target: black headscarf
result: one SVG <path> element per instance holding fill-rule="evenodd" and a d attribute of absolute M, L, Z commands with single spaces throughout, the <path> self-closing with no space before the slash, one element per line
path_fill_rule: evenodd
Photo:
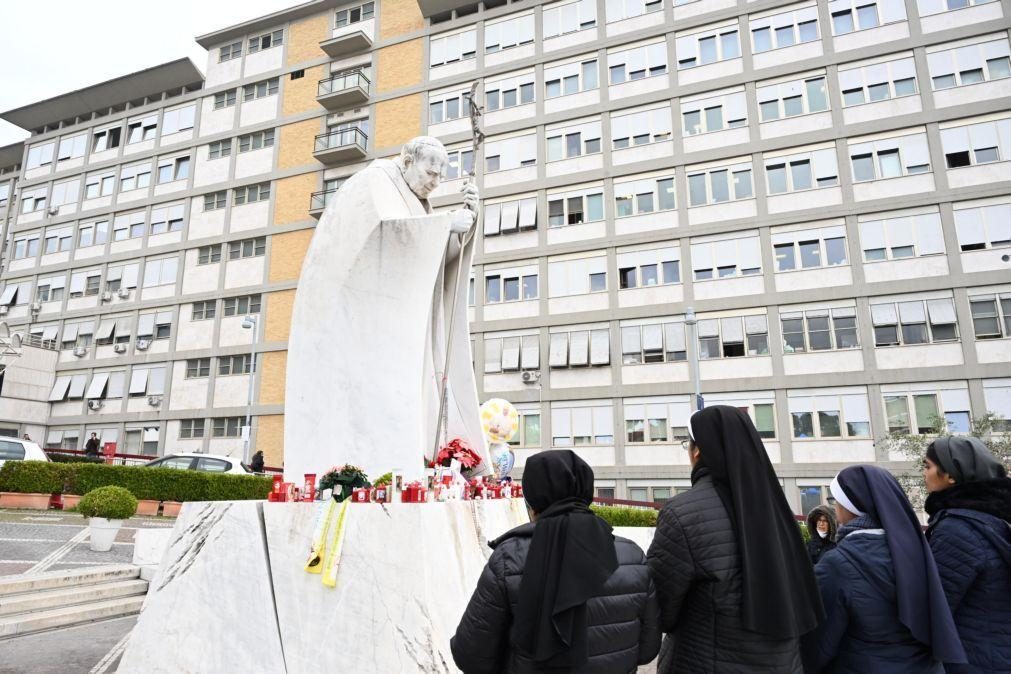
<path fill-rule="evenodd" d="M 525 500 L 538 516 L 521 581 L 518 607 L 511 632 L 511 642 L 524 654 L 544 669 L 572 669 L 585 665 L 588 658 L 586 602 L 597 593 L 618 566 L 612 528 L 588 509 L 593 497 L 593 470 L 571 450 L 550 450 L 533 455 L 526 462 L 522 481 Z"/>
<path fill-rule="evenodd" d="M 947 663 L 965 663 L 966 657 L 947 602 L 931 550 L 914 511 L 897 480 L 887 471 L 877 466 L 855 465 L 846 468 L 838 474 L 831 488 L 837 500 L 855 515 L 864 515 L 876 521 L 884 529 L 895 574 L 899 619 L 916 639 L 930 648 L 935 659 Z M 840 498 L 838 488 L 844 492 Z"/>
<path fill-rule="evenodd" d="M 957 483 L 987 480 L 1007 477 L 1006 467 L 992 455 L 984 443 L 975 437 L 945 436 L 932 441 L 927 449 L 926 456 Z"/>
<path fill-rule="evenodd" d="M 780 639 L 797 637 L 815 628 L 823 616 L 820 596 L 799 529 L 759 435 L 749 417 L 735 407 L 718 405 L 706 408 L 690 416 L 689 431 L 701 454 L 701 462 L 708 470 L 733 523 L 741 558 L 743 593 L 742 621 L 746 629 Z"/>

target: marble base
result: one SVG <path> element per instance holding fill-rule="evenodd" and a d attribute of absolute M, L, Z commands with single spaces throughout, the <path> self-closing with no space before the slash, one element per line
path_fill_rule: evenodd
<path fill-rule="evenodd" d="M 319 576 L 303 572 L 314 522 L 313 504 L 293 503 L 231 502 L 185 505 L 120 667 L 119 672 L 202 672 L 243 671 L 290 673 L 320 671 L 328 663 L 339 663 L 339 670 L 357 672 L 456 672 L 449 649 L 450 640 L 490 553 L 487 541 L 528 520 L 521 499 L 420 504 L 350 504 L 336 588 L 324 587 Z"/>

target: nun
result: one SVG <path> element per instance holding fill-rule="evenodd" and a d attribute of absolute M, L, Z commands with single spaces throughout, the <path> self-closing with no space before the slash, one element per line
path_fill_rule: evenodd
<path fill-rule="evenodd" d="M 978 438 L 949 436 L 936 439 L 928 447 L 924 464 L 924 480 L 929 493 L 924 507 L 930 517 L 927 535 L 954 620 L 968 659 L 968 665 L 948 665 L 947 672 L 1011 672 L 1011 525 L 1011 484 L 1005 468 Z"/>
<path fill-rule="evenodd" d="M 830 486 L 840 527 L 838 546 L 824 555 L 815 570 L 826 613 L 826 621 L 804 640 L 806 671 L 863 674 L 943 674 L 945 663 L 965 663 L 965 656 L 943 591 L 931 551 L 911 505 L 895 478 L 881 467 L 857 464 L 841 471 Z"/>
<path fill-rule="evenodd" d="M 556 674 L 627 674 L 654 660 L 660 645 L 657 599 L 642 550 L 630 540 L 614 536 L 610 525 L 595 515 L 589 508 L 593 498 L 593 470 L 571 450 L 551 450 L 532 455 L 526 462 L 522 482 L 531 522 L 513 529 L 489 544 L 494 549 L 450 644 L 455 663 L 465 674 L 549 672 Z"/>
<path fill-rule="evenodd" d="M 692 466 L 692 488 L 668 501 L 660 512 L 655 536 L 647 556 L 660 601 L 661 627 L 666 635 L 661 650 L 657 673 L 802 672 L 799 636 L 815 628 L 823 613 L 811 565 L 799 529 L 755 426 L 747 414 L 731 406 L 712 406 L 693 414 L 689 420 L 688 458 Z"/>

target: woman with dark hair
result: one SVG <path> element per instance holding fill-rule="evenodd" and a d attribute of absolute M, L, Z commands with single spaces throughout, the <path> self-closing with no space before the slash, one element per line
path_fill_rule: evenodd
<path fill-rule="evenodd" d="M 820 505 L 812 509 L 808 515 L 807 520 L 809 539 L 807 546 L 807 551 L 812 563 L 816 565 L 824 553 L 836 547 L 837 526 L 834 512 L 828 506 Z"/>
<path fill-rule="evenodd" d="M 450 645 L 455 663 L 466 674 L 539 672 L 593 674 L 627 674 L 655 659 L 660 643 L 656 594 L 643 553 L 634 542 L 613 535 L 611 527 L 588 509 L 593 497 L 593 470 L 571 450 L 553 450 L 535 454 L 527 460 L 523 474 L 523 489 L 532 522 L 515 528 L 489 544 L 494 549 Z"/>
<path fill-rule="evenodd" d="M 714 405 L 692 415 L 689 420 L 689 456 L 692 466 L 692 489 L 669 500 L 660 513 L 654 539 L 647 556 L 660 601 L 661 628 L 666 634 L 660 654 L 658 673 L 802 672 L 799 636 L 817 627 L 822 611 L 812 571 L 797 524 L 761 440 L 749 416 L 734 407 Z"/>
<path fill-rule="evenodd" d="M 825 623 L 804 638 L 806 671 L 863 674 L 942 674 L 946 663 L 965 662 L 965 656 L 943 592 L 932 555 L 914 511 L 896 479 L 881 467 L 857 464 L 841 471 L 830 486 L 840 526 L 838 546 L 823 556 L 815 570 L 826 612 Z"/>
<path fill-rule="evenodd" d="M 1011 672 L 1011 525 L 1011 485 L 1005 466 L 993 456 L 980 440 L 970 437 L 944 437 L 936 440 L 928 446 L 924 468 L 924 478 L 929 494 L 924 507 L 930 518 L 927 534 L 946 596 L 968 660 L 968 665 L 946 667 L 948 672 Z"/>

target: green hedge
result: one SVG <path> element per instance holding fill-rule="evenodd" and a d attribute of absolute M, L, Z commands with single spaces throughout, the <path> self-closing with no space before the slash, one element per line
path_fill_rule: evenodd
<path fill-rule="evenodd" d="M 98 517 L 113 520 L 123 520 L 128 519 L 136 513 L 137 507 L 137 499 L 125 488 L 114 486 L 106 486 L 91 491 L 82 497 L 76 510 L 85 517 Z"/>
<path fill-rule="evenodd" d="M 265 500 L 272 487 L 271 478 L 249 475 L 236 475 L 174 469 L 83 463 L 51 463 L 31 461 L 8 461 L 0 471 L 0 490 L 24 493 L 62 493 L 83 495 L 104 486 L 116 486 L 125 488 L 137 499 L 168 501 Z"/>
<path fill-rule="evenodd" d="M 81 463 L 104 464 L 104 459 L 100 457 L 72 454 L 68 454 L 46 451 L 46 454 L 50 461 L 60 463 Z"/>
<path fill-rule="evenodd" d="M 651 509 L 605 506 L 592 505 L 592 509 L 595 513 L 614 527 L 656 527 L 658 511 Z"/>

